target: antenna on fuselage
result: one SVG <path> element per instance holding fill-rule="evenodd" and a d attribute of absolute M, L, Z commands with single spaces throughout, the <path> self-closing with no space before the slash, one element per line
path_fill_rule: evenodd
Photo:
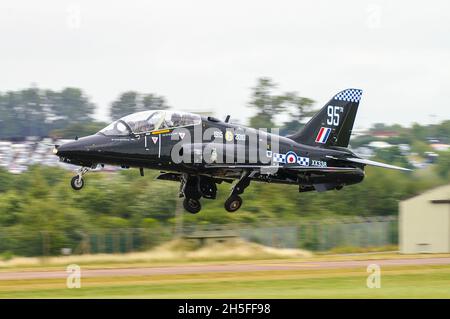
<path fill-rule="evenodd" d="M 225 123 L 228 123 L 230 119 L 230 115 L 227 115 L 225 121 Z"/>

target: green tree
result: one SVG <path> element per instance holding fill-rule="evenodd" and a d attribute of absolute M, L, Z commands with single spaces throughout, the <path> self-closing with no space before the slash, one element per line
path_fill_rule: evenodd
<path fill-rule="evenodd" d="M 155 95 L 156 94 L 145 94 L 142 99 L 142 106 L 143 110 L 160 110 L 167 109 L 169 108 L 164 97 Z"/>
<path fill-rule="evenodd" d="M 428 144 L 423 141 L 419 140 L 413 140 L 411 144 L 411 151 L 414 152 L 418 153 L 420 155 L 424 155 L 424 153 L 428 151 L 432 151 L 432 149 Z"/>
<path fill-rule="evenodd" d="M 284 94 L 284 108 L 286 109 L 289 116 L 289 121 L 285 122 L 282 128 L 282 134 L 292 134 L 298 131 L 304 124 L 302 123 L 306 117 L 309 117 L 315 114 L 318 110 L 312 110 L 312 106 L 314 105 L 315 101 L 311 99 L 303 97 L 298 96 L 297 92 L 289 92 Z"/>
<path fill-rule="evenodd" d="M 134 113 L 138 111 L 138 93 L 134 91 L 129 91 L 121 94 L 118 99 L 112 102 L 110 112 L 110 117 L 115 120 L 124 116 L 128 114 Z"/>
<path fill-rule="evenodd" d="M 257 128 L 270 128 L 275 127 L 274 119 L 275 115 L 279 114 L 283 109 L 283 105 L 284 97 L 274 94 L 273 90 L 276 88 L 276 84 L 274 84 L 270 78 L 263 77 L 258 79 L 258 83 L 252 90 L 252 98 L 249 105 L 257 109 L 257 114 L 250 119 L 250 126 Z"/>
<path fill-rule="evenodd" d="M 412 126 L 411 131 L 412 135 L 416 138 L 421 140 L 424 141 L 428 136 L 426 127 L 421 125 L 417 123 L 414 123 Z"/>
<path fill-rule="evenodd" d="M 16 109 L 15 105 L 18 104 L 18 99 L 17 95 L 10 92 L 4 94 L 0 94 L 0 137 L 4 138 L 8 138 L 16 136 L 20 136 L 21 126 L 24 123 L 19 122 L 19 119 L 16 115 Z"/>
<path fill-rule="evenodd" d="M 375 156 L 376 160 L 380 160 L 384 162 L 397 165 L 408 168 L 412 168 L 409 162 L 405 156 L 401 153 L 399 148 L 395 146 L 392 146 L 392 147 L 377 149 L 375 153 Z"/>
<path fill-rule="evenodd" d="M 18 91 L 10 91 L 3 95 L 0 101 L 0 110 L 2 127 L 1 128 L 2 137 L 11 138 L 11 137 L 32 136 L 44 135 L 47 130 L 46 125 L 45 101 L 42 97 L 38 88 L 30 88 Z"/>
<path fill-rule="evenodd" d="M 32 87 L 23 90 L 15 91 L 10 91 L 4 94 L 0 94 L 0 137 L 6 138 L 32 136 L 47 136 L 52 129 L 66 127 L 68 124 L 90 122 L 92 120 L 91 116 L 94 110 L 94 106 L 79 88 L 67 88 L 59 92 L 48 90 L 44 91 L 36 87 Z"/>
<path fill-rule="evenodd" d="M 444 152 L 440 152 L 439 155 L 436 165 L 436 170 L 437 174 L 449 182 L 450 178 L 450 151 L 446 151 Z"/>
<path fill-rule="evenodd" d="M 110 112 L 110 117 L 115 120 L 129 114 L 141 111 L 159 109 L 165 109 L 169 108 L 164 97 L 153 94 L 141 94 L 135 91 L 128 91 L 121 94 L 118 99 L 112 102 Z"/>
<path fill-rule="evenodd" d="M 433 135 L 443 143 L 450 143 L 450 120 L 447 120 L 435 126 L 434 127 L 434 133 Z"/>
<path fill-rule="evenodd" d="M 20 91 L 20 101 L 19 105 L 16 105 L 18 115 L 22 117 L 24 121 L 23 126 L 24 136 L 40 136 L 45 135 L 47 131 L 45 127 L 46 113 L 44 108 L 45 102 L 45 98 L 43 98 L 39 89 L 37 88 L 31 88 Z"/>
<path fill-rule="evenodd" d="M 18 222 L 18 215 L 20 214 L 22 205 L 22 198 L 14 191 L 10 191 L 0 195 L 0 227 L 10 226 Z"/>
<path fill-rule="evenodd" d="M 0 168 L 0 193 L 5 192 L 12 188 L 13 186 L 13 175 L 2 168 Z"/>
<path fill-rule="evenodd" d="M 69 124 L 90 122 L 92 119 L 92 115 L 95 109 L 95 105 L 89 101 L 88 97 L 83 93 L 81 89 L 75 88 L 66 88 L 59 92 L 55 92 L 48 89 L 45 93 L 47 98 L 50 111 L 54 121 L 58 127 L 63 127 Z"/>
<path fill-rule="evenodd" d="M 250 120 L 250 126 L 256 128 L 272 128 L 276 126 L 275 117 L 286 111 L 289 119 L 281 129 L 281 134 L 293 133 L 297 131 L 301 128 L 301 122 L 304 118 L 313 115 L 311 109 L 314 103 L 315 102 L 311 99 L 299 96 L 296 92 L 289 92 L 278 94 L 275 93 L 277 86 L 270 78 L 263 77 L 258 79 L 257 85 L 252 90 L 252 95 L 249 105 L 257 110 L 257 112 Z"/>

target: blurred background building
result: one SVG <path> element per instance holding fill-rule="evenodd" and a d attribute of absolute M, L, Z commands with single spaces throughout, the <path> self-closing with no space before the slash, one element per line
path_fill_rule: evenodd
<path fill-rule="evenodd" d="M 427 191 L 422 194 L 400 202 L 399 231 L 400 253 L 450 253 L 450 184 Z"/>

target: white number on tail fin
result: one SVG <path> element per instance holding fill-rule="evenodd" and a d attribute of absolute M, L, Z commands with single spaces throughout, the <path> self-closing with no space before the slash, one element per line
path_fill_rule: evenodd
<path fill-rule="evenodd" d="M 327 123 L 328 125 L 339 126 L 340 116 L 339 112 L 342 112 L 343 108 L 336 106 L 329 105 L 327 109 L 327 115 L 328 115 L 327 119 Z"/>

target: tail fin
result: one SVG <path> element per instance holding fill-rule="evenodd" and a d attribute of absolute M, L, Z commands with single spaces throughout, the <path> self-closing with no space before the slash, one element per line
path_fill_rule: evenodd
<path fill-rule="evenodd" d="M 311 119 L 299 132 L 288 137 L 299 143 L 309 145 L 322 147 L 333 146 L 347 147 L 348 146 L 351 133 L 362 93 L 361 89 L 347 89 L 337 94 L 315 115 Z"/>

